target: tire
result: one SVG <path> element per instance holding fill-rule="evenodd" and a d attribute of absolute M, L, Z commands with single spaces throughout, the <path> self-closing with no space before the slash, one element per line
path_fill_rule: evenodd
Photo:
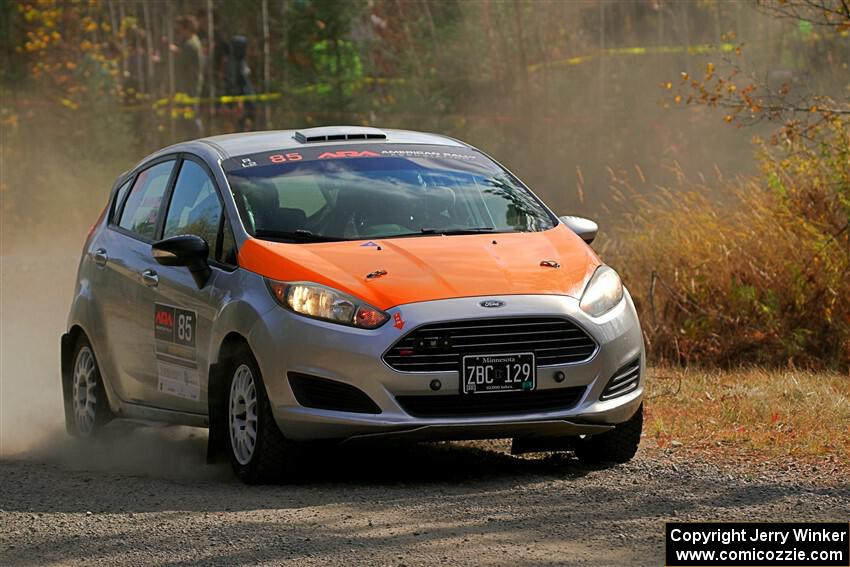
<path fill-rule="evenodd" d="M 71 372 L 69 377 L 70 385 L 66 406 L 68 430 L 70 434 L 76 437 L 87 439 L 97 436 L 112 418 L 102 378 L 97 361 L 90 343 L 85 335 L 80 335 L 76 342 L 73 353 Z"/>
<path fill-rule="evenodd" d="M 228 366 L 224 401 L 226 405 L 222 436 L 226 441 L 230 460 L 236 476 L 248 484 L 259 484 L 275 481 L 292 481 L 297 475 L 297 444 L 285 438 L 275 422 L 271 407 L 256 360 L 246 347 L 235 355 Z"/>
<path fill-rule="evenodd" d="M 589 464 L 610 463 L 624 463 L 630 461 L 635 455 L 639 445 L 643 421 L 643 404 L 641 404 L 635 414 L 626 422 L 616 425 L 614 429 L 601 434 L 589 436 L 578 440 L 575 449 L 576 456 L 582 461 Z"/>

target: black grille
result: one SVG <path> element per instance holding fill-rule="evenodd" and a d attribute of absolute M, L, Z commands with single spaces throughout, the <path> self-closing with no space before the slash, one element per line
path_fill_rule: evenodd
<path fill-rule="evenodd" d="M 582 385 L 581 387 L 575 387 L 519 392 L 443 395 L 397 396 L 396 400 L 405 412 L 414 417 L 445 417 L 499 415 L 504 415 L 569 409 L 579 401 L 585 389 Z"/>
<path fill-rule="evenodd" d="M 430 324 L 415 329 L 396 343 L 384 356 L 386 363 L 394 369 L 407 372 L 459 371 L 462 355 L 472 354 L 535 352 L 537 365 L 551 365 L 581 362 L 590 358 L 596 350 L 596 344 L 590 336 L 571 321 L 557 317 L 493 318 Z"/>
<path fill-rule="evenodd" d="M 291 372 L 287 375 L 297 401 L 302 406 L 319 409 L 359 413 L 380 414 L 381 410 L 365 393 L 353 386 L 332 380 Z"/>
<path fill-rule="evenodd" d="M 624 395 L 634 390 L 638 387 L 640 375 L 640 358 L 637 358 L 616 371 L 608 383 L 600 396 L 600 400 L 607 400 Z"/>

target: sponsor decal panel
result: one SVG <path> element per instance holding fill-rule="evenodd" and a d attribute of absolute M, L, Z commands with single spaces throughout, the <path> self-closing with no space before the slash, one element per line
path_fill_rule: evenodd
<path fill-rule="evenodd" d="M 480 155 L 475 152 L 460 147 L 448 149 L 443 146 L 423 145 L 414 149 L 408 144 L 383 144 L 377 145 L 355 145 L 347 147 L 335 147 L 330 150 L 327 146 L 307 147 L 296 151 L 290 150 L 280 150 L 240 156 L 227 159 L 222 164 L 226 171 L 238 174 L 238 171 L 258 167 L 278 165 L 300 166 L 299 162 L 334 160 L 343 160 L 363 158 L 396 158 L 446 160 L 483 165 Z"/>
<path fill-rule="evenodd" d="M 154 313 L 154 328 L 158 381 L 157 388 L 159 392 L 185 399 L 196 401 L 200 400 L 200 376 L 197 364 L 196 345 L 197 313 L 194 311 L 163 304 L 156 303 Z"/>
<path fill-rule="evenodd" d="M 200 397 L 200 383 L 198 370 L 167 362 L 158 359 L 157 363 L 158 375 L 158 391 L 178 397 L 195 401 L 199 401 Z"/>

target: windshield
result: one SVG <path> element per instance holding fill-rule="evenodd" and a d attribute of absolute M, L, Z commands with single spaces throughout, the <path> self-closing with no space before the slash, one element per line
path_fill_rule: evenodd
<path fill-rule="evenodd" d="M 541 204 L 515 178 L 476 150 L 437 146 L 359 145 L 352 147 L 328 146 L 292 152 L 267 153 L 228 159 L 224 165 L 243 223 L 250 234 L 259 238 L 297 242 L 370 239 L 413 236 L 540 231 L 552 228 L 556 223 Z"/>

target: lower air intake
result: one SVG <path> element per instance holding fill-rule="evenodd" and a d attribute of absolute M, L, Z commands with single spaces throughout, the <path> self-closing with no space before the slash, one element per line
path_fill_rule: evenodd
<path fill-rule="evenodd" d="M 600 396 L 600 400 L 604 401 L 618 397 L 629 393 L 638 388 L 640 376 L 640 358 L 636 358 L 616 371 L 608 383 Z"/>
<path fill-rule="evenodd" d="M 357 413 L 380 414 L 381 410 L 367 394 L 353 386 L 336 381 L 298 373 L 290 372 L 288 376 L 289 382 L 296 399 L 300 405 L 310 408 Z"/>
<path fill-rule="evenodd" d="M 475 394 L 396 396 L 396 400 L 405 412 L 414 417 L 429 417 L 433 418 L 446 417 L 481 416 L 493 416 L 564 410 L 572 408 L 580 399 L 586 387 L 559 388 L 524 392 L 514 392 Z"/>

